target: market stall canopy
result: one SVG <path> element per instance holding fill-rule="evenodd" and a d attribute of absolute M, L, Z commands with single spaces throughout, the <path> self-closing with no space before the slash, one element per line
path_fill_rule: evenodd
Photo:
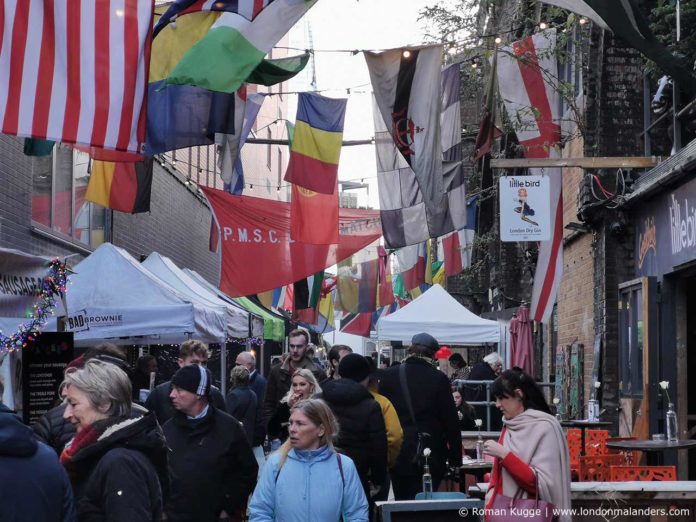
<path fill-rule="evenodd" d="M 208 342 L 220 342 L 224 340 L 225 322 L 224 310 L 207 307 L 194 302 L 150 272 L 124 250 L 109 243 L 104 243 L 74 268 L 75 274 L 70 276 L 71 283 L 67 291 L 68 319 L 67 329 L 74 332 L 76 345 L 87 345 L 106 340 L 118 344 L 154 344 L 179 343 L 189 338 L 196 338 Z"/>
<path fill-rule="evenodd" d="M 158 277 L 192 300 L 210 308 L 224 310 L 226 317 L 226 331 L 227 337 L 238 338 L 247 338 L 250 332 L 248 311 L 235 304 L 224 301 L 215 294 L 195 280 L 176 265 L 171 259 L 153 251 L 141 264 Z"/>
<path fill-rule="evenodd" d="M 253 316 L 261 319 L 262 323 L 259 327 L 254 325 L 256 321 L 252 320 L 252 335 L 256 337 L 262 337 L 267 340 L 282 342 L 285 336 L 285 319 L 274 314 L 246 297 L 242 297 L 234 298 L 230 297 L 203 278 L 198 272 L 185 268 L 182 270 L 201 284 L 207 287 L 221 299 L 227 301 L 236 303 L 250 312 Z"/>
<path fill-rule="evenodd" d="M 499 327 L 497 322 L 478 317 L 458 302 L 446 291 L 439 284 L 435 284 L 420 296 L 402 308 L 391 314 L 380 318 L 377 323 L 377 335 L 380 340 L 397 340 L 409 344 L 413 335 L 423 332 L 427 332 L 438 340 L 439 344 L 474 345 L 481 345 L 487 343 L 498 343 L 500 338 Z"/>

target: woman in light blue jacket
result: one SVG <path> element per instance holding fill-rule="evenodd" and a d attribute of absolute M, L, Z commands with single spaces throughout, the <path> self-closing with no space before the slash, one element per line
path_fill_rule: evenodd
<path fill-rule="evenodd" d="M 368 522 L 368 505 L 353 460 L 335 451 L 332 442 L 338 431 L 336 419 L 327 404 L 319 399 L 308 399 L 299 402 L 292 409 L 289 425 L 289 438 L 277 452 L 271 455 L 265 465 L 249 506 L 250 522 L 339 522 Z"/>

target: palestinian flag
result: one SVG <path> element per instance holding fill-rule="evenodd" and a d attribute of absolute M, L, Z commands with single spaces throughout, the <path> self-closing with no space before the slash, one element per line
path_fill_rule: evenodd
<path fill-rule="evenodd" d="M 311 276 L 300 280 L 293 284 L 293 319 L 310 324 L 315 324 L 317 321 L 317 308 L 320 301 L 323 282 L 324 271 L 321 271 Z"/>
<path fill-rule="evenodd" d="M 91 174 L 85 197 L 89 201 L 110 209 L 128 213 L 136 213 L 149 212 L 153 169 L 153 159 L 134 163 L 114 162 L 109 162 L 97 160 L 93 160 Z"/>
<path fill-rule="evenodd" d="M 166 84 L 191 85 L 218 92 L 233 93 L 244 83 L 275 45 L 318 0 L 274 0 L 254 17 L 252 21 L 236 12 L 225 11 L 218 18 L 204 37 L 189 49 L 167 77 Z M 304 65 L 301 59 L 295 65 L 301 69 Z"/>

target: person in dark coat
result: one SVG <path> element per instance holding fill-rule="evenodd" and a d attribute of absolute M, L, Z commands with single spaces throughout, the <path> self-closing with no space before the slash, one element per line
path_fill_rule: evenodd
<path fill-rule="evenodd" d="M 45 444 L 38 441 L 31 428 L 23 424 L 18 416 L 0 402 L 0 520 L 7 522 L 39 521 L 46 522 L 72 522 L 76 520 L 76 515 L 72 490 L 66 471 L 60 464 L 55 451 Z M 2 396 L 0 385 L 0 401 Z"/>
<path fill-rule="evenodd" d="M 131 415 L 131 383 L 127 375 L 115 365 L 96 360 L 89 360 L 82 369 L 72 368 L 67 370 L 63 384 L 67 403 L 65 416 L 76 428 L 76 435 L 66 446 L 59 459 L 67 470 L 72 483 L 80 521 L 124 520 L 130 522 L 160 520 L 163 510 L 163 501 L 168 489 L 167 450 L 162 432 L 153 414 L 134 418 Z"/>
<path fill-rule="evenodd" d="M 336 415 L 340 428 L 335 444 L 339 452 L 349 456 L 355 464 L 368 501 L 370 500 L 370 482 L 379 488 L 385 481 L 387 472 L 387 440 L 385 423 L 381 408 L 367 389 L 371 367 L 362 355 L 350 353 L 341 358 L 338 369 L 341 378 L 329 380 L 324 383 L 322 397 Z"/>
<path fill-rule="evenodd" d="M 165 509 L 168 520 L 172 522 L 217 522 L 223 510 L 230 516 L 230 520 L 239 520 L 249 495 L 253 490 L 257 480 L 258 465 L 240 422 L 210 402 L 210 372 L 199 365 L 194 364 L 181 368 L 172 378 L 171 402 L 176 410 L 173 417 L 162 426 L 170 450 L 169 463 L 171 482 L 171 494 Z"/>
<path fill-rule="evenodd" d="M 257 408 L 257 399 L 256 394 L 249 388 L 249 372 L 244 366 L 236 366 L 230 371 L 231 390 L 227 395 L 225 400 L 227 413 L 242 423 L 249 442 L 251 445 L 253 440 Z"/>
<path fill-rule="evenodd" d="M 253 354 L 249 352 L 241 352 L 236 359 L 235 364 L 246 367 L 250 373 L 249 386 L 256 395 L 257 403 L 256 419 L 252 444 L 252 449 L 261 469 L 265 460 L 263 446 L 266 436 L 266 423 L 263 417 L 263 404 L 265 396 L 267 382 L 266 378 L 257 371 L 256 366 L 256 360 Z"/>
<path fill-rule="evenodd" d="M 38 439 L 54 449 L 59 456 L 62 452 L 66 443 L 74 437 L 76 433 L 75 427 L 65 417 L 66 403 L 64 402 L 48 411 L 35 422 L 32 427 Z M 121 349 L 110 343 L 102 343 L 88 350 L 82 355 L 71 362 L 68 368 L 82 368 L 87 361 L 94 359 L 115 365 L 127 374 L 129 369 Z"/>
<path fill-rule="evenodd" d="M 494 381 L 502 371 L 502 359 L 497 352 L 493 352 L 484 357 L 483 361 L 479 361 L 473 366 L 470 374 L 467 380 Z M 490 431 L 498 431 L 502 429 L 502 416 L 499 410 L 493 404 L 487 407 L 484 405 L 473 405 L 475 412 L 475 416 L 483 421 L 484 429 L 489 429 L 486 423 L 489 411 L 491 420 Z M 486 386 L 483 384 L 478 385 L 470 384 L 466 384 L 463 389 L 464 395 L 464 400 L 468 402 L 475 401 L 486 401 Z M 494 397 L 489 398 L 494 402 Z"/>
<path fill-rule="evenodd" d="M 163 426 L 172 417 L 174 413 L 170 397 L 171 389 L 171 382 L 167 381 L 155 387 L 148 397 L 144 404 L 145 408 L 155 414 L 159 423 Z M 179 351 L 179 357 L 177 361 L 180 368 L 192 364 L 199 364 L 205 367 L 211 354 L 206 344 L 198 340 L 188 340 L 181 344 Z M 225 410 L 225 400 L 220 391 L 215 387 L 211 385 L 211 399 L 217 409 Z"/>
<path fill-rule="evenodd" d="M 141 401 L 140 394 L 140 390 L 146 390 L 150 393 L 151 374 L 157 374 L 158 366 L 156 358 L 153 355 L 147 354 L 138 358 L 136 362 L 135 369 L 132 373 L 133 395 L 133 402 Z"/>
<path fill-rule="evenodd" d="M 297 329 L 290 332 L 288 336 L 289 342 L 289 356 L 279 365 L 274 366 L 271 370 L 267 380 L 266 392 L 263 403 L 263 420 L 267 424 L 280 405 L 282 399 L 290 389 L 292 377 L 298 369 L 309 369 L 313 374 L 320 385 L 326 378 L 324 371 L 312 362 L 306 354 L 309 342 L 309 335 L 305 330 Z"/>
<path fill-rule="evenodd" d="M 421 483 L 422 471 L 420 459 L 421 455 L 415 455 L 418 444 L 418 434 L 427 434 L 420 450 L 428 448 L 432 451 L 428 460 L 433 480 L 433 489 L 436 490 L 447 469 L 447 462 L 452 467 L 461 465 L 462 447 L 458 418 L 447 375 L 431 366 L 434 356 L 439 347 L 438 342 L 428 333 L 421 333 L 413 336 L 408 356 L 401 365 L 390 368 L 384 372 L 380 381 L 380 393 L 390 400 L 397 412 L 405 436 L 400 453 L 395 465 L 391 470 L 391 478 L 396 500 L 413 500 L 422 487 Z M 409 391 L 416 423 L 413 422 L 401 382 L 401 372 L 405 373 L 406 386 Z"/>

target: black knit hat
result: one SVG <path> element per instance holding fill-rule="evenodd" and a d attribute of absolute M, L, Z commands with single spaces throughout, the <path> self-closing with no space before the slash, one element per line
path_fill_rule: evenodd
<path fill-rule="evenodd" d="M 432 353 L 434 355 L 440 347 L 438 341 L 434 337 L 427 333 L 419 333 L 412 337 L 411 345 L 418 345 L 429 349 Z"/>
<path fill-rule="evenodd" d="M 198 395 L 206 397 L 210 395 L 211 379 L 211 374 L 209 370 L 198 364 L 190 364 L 179 369 L 174 375 L 171 380 L 171 384 L 177 387 Z"/>
<path fill-rule="evenodd" d="M 338 372 L 341 377 L 355 381 L 360 382 L 367 378 L 370 374 L 372 369 L 366 358 L 359 354 L 351 353 L 343 357 L 340 361 L 338 369 Z"/>

